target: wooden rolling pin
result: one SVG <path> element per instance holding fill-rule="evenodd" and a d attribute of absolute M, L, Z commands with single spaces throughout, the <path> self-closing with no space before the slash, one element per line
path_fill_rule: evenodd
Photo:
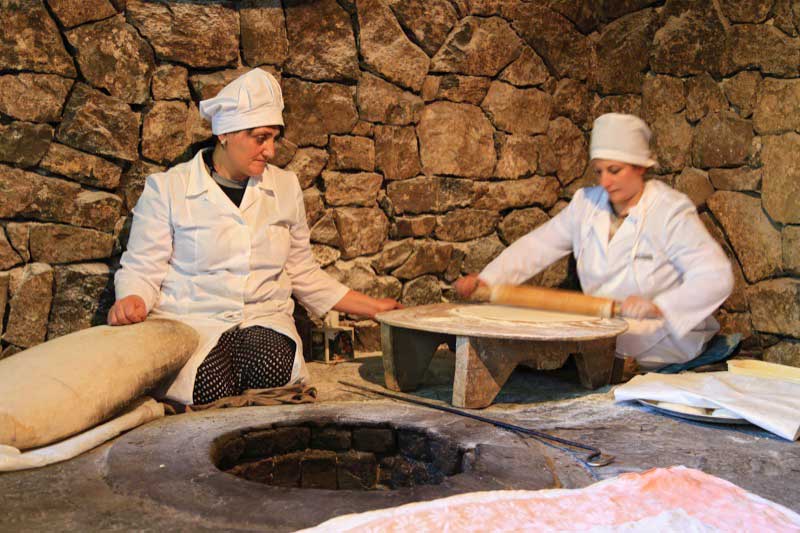
<path fill-rule="evenodd" d="M 527 286 L 501 285 L 490 286 L 481 286 L 476 289 L 471 296 L 471 300 L 551 311 L 579 314 L 609 318 L 621 315 L 620 303 L 612 299 L 591 296 L 574 291 Z"/>

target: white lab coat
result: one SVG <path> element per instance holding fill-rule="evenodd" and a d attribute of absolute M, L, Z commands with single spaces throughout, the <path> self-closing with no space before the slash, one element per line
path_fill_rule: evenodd
<path fill-rule="evenodd" d="M 733 286 L 731 266 L 724 252 L 708 233 L 687 196 L 656 180 L 646 181 L 642 197 L 609 242 L 611 210 L 606 191 L 601 186 L 580 189 L 567 207 L 551 220 L 514 242 L 478 275 L 487 284 L 520 284 L 555 261 L 573 252 L 577 261 L 577 270 L 583 291 L 588 294 L 622 300 L 633 295 L 652 300 L 662 311 L 664 319 L 628 320 L 629 330 L 618 337 L 616 349 L 619 355 L 635 357 L 645 369 L 691 360 L 702 352 L 706 343 L 719 329 L 719 325 L 711 315 L 731 293 Z"/>
<path fill-rule="evenodd" d="M 292 318 L 292 293 L 313 313 L 324 314 L 346 294 L 347 288 L 320 270 L 311 252 L 302 192 L 295 174 L 268 164 L 261 176 L 249 178 L 240 208 L 235 206 L 210 176 L 199 152 L 192 160 L 147 178 L 145 188 L 133 211 L 133 222 L 127 248 L 115 277 L 116 299 L 132 295 L 141 295 L 151 316 L 173 318 L 193 326 L 201 336 L 199 347 L 171 384 L 162 392 L 165 397 L 187 404 L 191 403 L 197 369 L 223 332 L 233 327 L 264 326 L 291 337 L 297 346 L 291 380 L 293 384 L 307 379 L 301 343 Z"/>

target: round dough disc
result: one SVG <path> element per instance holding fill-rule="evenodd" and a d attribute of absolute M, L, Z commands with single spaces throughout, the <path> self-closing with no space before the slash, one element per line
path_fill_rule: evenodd
<path fill-rule="evenodd" d="M 601 318 L 592 316 L 548 311 L 517 307 L 497 305 L 470 305 L 468 306 L 455 308 L 454 312 L 462 316 L 484 320 L 520 323 L 547 323 L 600 321 Z"/>

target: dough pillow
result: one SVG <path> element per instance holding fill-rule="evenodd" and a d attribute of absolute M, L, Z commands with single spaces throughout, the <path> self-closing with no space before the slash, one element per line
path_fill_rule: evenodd
<path fill-rule="evenodd" d="M 141 323 L 120 327 L 100 326 L 76 332 L 38 345 L 0 361 L 0 444 L 22 449 L 43 446 L 83 431 L 107 419 L 167 376 L 179 370 L 194 352 L 199 342 L 198 333 L 188 325 L 173 320 L 151 319 Z"/>

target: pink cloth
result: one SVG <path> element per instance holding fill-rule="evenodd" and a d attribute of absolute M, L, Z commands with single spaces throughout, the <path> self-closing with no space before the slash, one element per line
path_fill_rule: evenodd
<path fill-rule="evenodd" d="M 307 531 L 409 532 L 482 531 L 607 531 L 644 532 L 671 530 L 690 531 L 747 531 L 800 532 L 800 516 L 788 509 L 750 493 L 729 482 L 694 469 L 678 466 L 626 474 L 580 489 L 561 489 L 537 491 L 494 491 L 471 493 L 446 498 L 335 518 Z"/>

